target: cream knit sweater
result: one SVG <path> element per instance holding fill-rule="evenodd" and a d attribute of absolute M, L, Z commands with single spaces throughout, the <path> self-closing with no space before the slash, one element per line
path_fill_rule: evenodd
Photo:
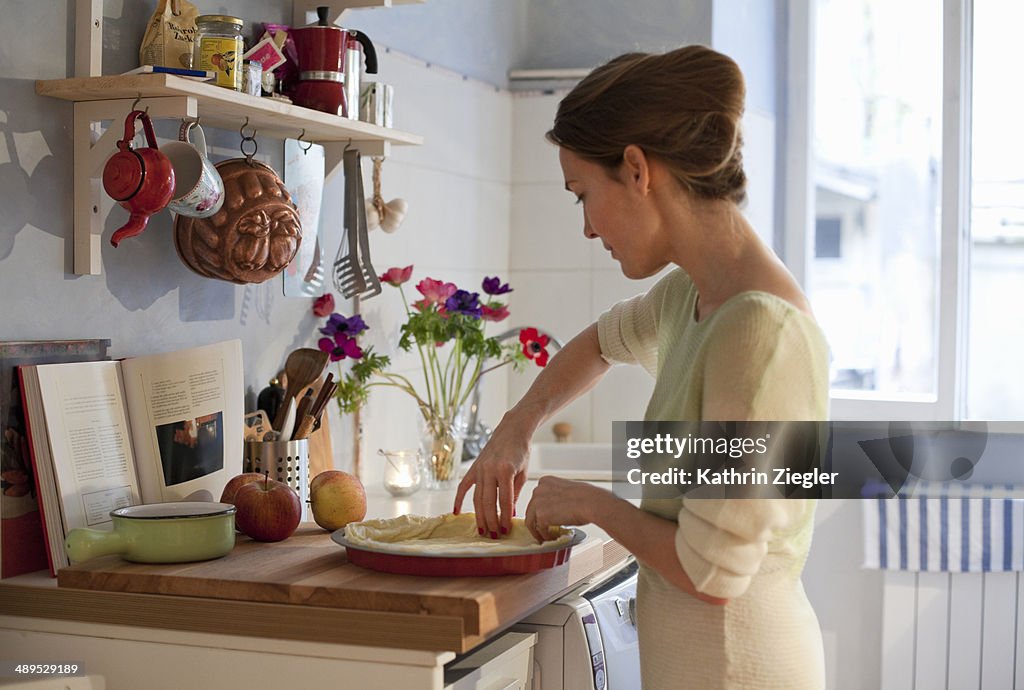
<path fill-rule="evenodd" d="M 681 565 L 700 592 L 731 600 L 725 607 L 706 604 L 672 586 L 654 571 L 642 566 L 638 587 L 638 623 L 643 686 L 646 690 L 676 689 L 755 688 L 817 689 L 825 687 L 822 640 L 817 620 L 799 579 L 811 541 L 815 502 L 795 499 L 683 499 L 642 501 L 641 508 L 678 523 L 674 546 Z M 756 290 L 735 295 L 701 322 L 694 321 L 697 291 L 686 273 L 676 268 L 645 293 L 617 304 L 600 317 L 598 324 L 602 355 L 611 362 L 639 363 L 657 379 L 644 419 L 702 421 L 711 413 L 720 419 L 773 421 L 825 420 L 828 407 L 828 349 L 821 332 L 812 318 L 778 296 Z"/>

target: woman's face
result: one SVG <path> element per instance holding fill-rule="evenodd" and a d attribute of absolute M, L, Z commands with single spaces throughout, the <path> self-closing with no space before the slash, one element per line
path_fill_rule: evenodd
<path fill-rule="evenodd" d="M 566 189 L 576 196 L 577 202 L 583 207 L 584 235 L 589 239 L 600 239 L 603 245 L 619 263 L 624 274 L 630 278 L 644 278 L 656 273 L 667 264 L 663 253 L 658 254 L 648 211 L 644 208 L 643 197 L 632 182 L 629 173 L 623 168 L 610 176 L 608 169 L 561 147 L 559 155 L 564 176 Z"/>

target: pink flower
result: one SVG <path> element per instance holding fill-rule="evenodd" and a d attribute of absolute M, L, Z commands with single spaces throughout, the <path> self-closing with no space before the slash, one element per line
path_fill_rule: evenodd
<path fill-rule="evenodd" d="M 448 298 L 455 294 L 457 289 L 456 285 L 452 283 L 444 283 L 440 281 L 429 278 L 424 278 L 416 287 L 419 292 L 424 296 L 427 304 L 445 304 Z"/>
<path fill-rule="evenodd" d="M 381 280 L 393 286 L 397 287 L 408 281 L 411 277 L 413 265 L 409 265 L 404 268 L 394 267 L 390 268 L 380 276 Z"/>
<path fill-rule="evenodd" d="M 509 308 L 505 305 L 497 305 L 496 309 L 486 305 L 482 305 L 482 314 L 481 318 L 486 321 L 500 322 L 509 316 Z"/>
<path fill-rule="evenodd" d="M 330 315 L 335 309 L 335 299 L 332 293 L 326 293 L 315 299 L 312 310 L 315 315 L 319 317 L 325 317 Z"/>

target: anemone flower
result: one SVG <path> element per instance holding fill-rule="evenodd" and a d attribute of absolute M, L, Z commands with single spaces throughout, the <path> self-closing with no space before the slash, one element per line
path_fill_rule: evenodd
<path fill-rule="evenodd" d="M 506 283 L 502 284 L 499 278 L 497 276 L 493 277 L 485 277 L 482 284 L 482 288 L 485 293 L 489 295 L 495 296 L 509 293 L 514 290 Z"/>
<path fill-rule="evenodd" d="M 317 317 L 326 317 L 334 311 L 335 307 L 335 299 L 332 293 L 326 293 L 315 299 L 312 310 Z"/>
<path fill-rule="evenodd" d="M 320 350 L 329 354 L 331 361 L 340 361 L 347 357 L 353 359 L 359 359 L 363 357 L 363 352 L 354 337 L 350 337 L 340 332 L 333 334 L 333 338 L 322 338 L 317 342 Z"/>
<path fill-rule="evenodd" d="M 481 318 L 486 321 L 500 322 L 509 316 L 510 313 L 508 307 L 504 305 L 497 304 L 493 307 L 485 304 L 481 308 L 482 311 Z"/>
<path fill-rule="evenodd" d="M 461 313 L 467 316 L 477 319 L 481 318 L 482 312 L 481 306 L 479 302 L 479 293 L 471 293 L 465 290 L 458 289 L 446 300 L 444 306 L 446 311 L 450 313 Z"/>
<path fill-rule="evenodd" d="M 455 284 L 451 283 L 447 283 L 429 278 L 425 278 L 417 284 L 416 288 L 424 297 L 428 304 L 445 304 L 448 298 L 455 294 L 457 288 Z"/>
<path fill-rule="evenodd" d="M 536 328 L 525 328 L 520 331 L 519 337 L 524 355 L 535 362 L 540 367 L 545 367 L 549 358 L 549 354 L 546 348 L 549 342 L 549 336 L 540 334 Z"/>
<path fill-rule="evenodd" d="M 390 268 L 380 276 L 381 280 L 393 286 L 397 287 L 406 282 L 412 277 L 413 265 L 410 265 L 403 268 L 395 267 Z"/>

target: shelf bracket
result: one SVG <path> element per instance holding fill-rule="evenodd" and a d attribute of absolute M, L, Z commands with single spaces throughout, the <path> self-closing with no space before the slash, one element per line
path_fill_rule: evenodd
<path fill-rule="evenodd" d="M 106 200 L 102 192 L 102 168 L 123 133 L 122 123 L 134 104 L 134 99 L 74 102 L 74 233 L 73 270 L 76 275 L 100 275 L 101 239 L 105 217 L 104 208 Z M 137 104 L 138 109 L 148 109 L 151 118 L 196 118 L 198 111 L 196 99 L 192 97 L 176 96 L 140 99 Z M 109 123 L 102 129 L 104 121 Z"/>
<path fill-rule="evenodd" d="M 342 168 L 344 152 L 347 148 L 354 148 L 360 151 L 362 157 L 389 157 L 392 143 L 388 141 L 355 141 L 349 142 L 331 141 L 329 142 L 321 142 L 324 148 L 325 158 L 325 184 L 331 180 Z"/>

